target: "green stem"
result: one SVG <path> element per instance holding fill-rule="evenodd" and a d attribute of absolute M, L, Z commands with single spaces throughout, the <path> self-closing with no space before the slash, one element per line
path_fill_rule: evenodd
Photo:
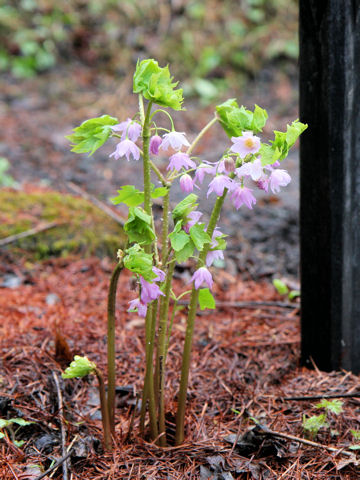
<path fill-rule="evenodd" d="M 160 313 L 158 333 L 158 343 L 157 360 L 159 384 L 158 393 L 159 423 L 159 434 L 162 434 L 159 440 L 160 445 L 164 447 L 166 446 L 165 417 L 165 404 L 164 399 L 165 377 L 165 363 L 167 339 L 167 325 L 169 306 L 171 287 L 172 279 L 175 266 L 175 261 L 170 263 L 167 272 L 165 281 L 164 294 L 166 295 L 161 298 L 160 309 Z"/>
<path fill-rule="evenodd" d="M 199 133 L 190 146 L 187 150 L 186 154 L 190 155 L 190 154 L 197 144 L 204 134 L 216 123 L 218 119 L 216 115 Z"/>
<path fill-rule="evenodd" d="M 123 264 L 121 260 L 116 266 L 112 274 L 108 294 L 107 317 L 108 332 L 107 341 L 108 378 L 108 389 L 107 408 L 111 431 L 114 435 L 115 427 L 115 419 L 114 421 L 115 413 L 115 323 L 116 293 L 119 276 L 123 268 Z"/>
<path fill-rule="evenodd" d="M 190 302 L 187 323 L 182 361 L 181 377 L 178 398 L 178 406 L 176 422 L 176 445 L 182 444 L 184 437 L 184 424 L 186 401 L 191 354 L 192 343 L 195 319 L 197 308 L 199 294 L 199 290 L 193 286 Z M 219 218 L 221 209 L 227 193 L 227 189 L 225 189 L 223 195 L 216 200 L 208 225 L 207 232 L 210 237 L 211 238 Z M 210 247 L 210 243 L 205 245 L 199 256 L 196 268 L 199 268 L 203 266 Z"/>
<path fill-rule="evenodd" d="M 96 367 L 95 372 L 97 377 L 99 385 L 99 392 L 101 409 L 103 429 L 104 439 L 104 445 L 106 450 L 111 451 L 112 449 L 112 444 L 111 433 L 109 413 L 107 405 L 106 398 L 105 386 L 103 376 L 101 372 Z"/>
<path fill-rule="evenodd" d="M 166 194 L 163 199 L 163 211 L 162 234 L 162 256 L 161 254 L 163 268 L 165 265 L 165 258 L 166 260 L 169 252 L 168 245 L 168 240 L 169 218 L 169 211 L 170 193 L 170 189 L 168 189 Z"/>
<path fill-rule="evenodd" d="M 152 104 L 151 100 L 148 104 L 144 121 L 143 126 L 142 136 L 143 140 L 143 168 L 144 190 L 144 209 L 147 214 L 151 215 L 151 174 L 149 152 L 150 130 L 150 116 Z M 151 246 L 147 246 L 149 251 L 151 248 Z"/>

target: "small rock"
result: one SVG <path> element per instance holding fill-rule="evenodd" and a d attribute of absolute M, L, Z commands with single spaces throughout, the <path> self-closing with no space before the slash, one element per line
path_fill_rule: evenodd
<path fill-rule="evenodd" d="M 18 276 L 13 274 L 8 274 L 4 276 L 2 282 L 1 281 L 0 287 L 7 288 L 15 288 L 19 287 L 22 283 L 22 279 Z"/>
<path fill-rule="evenodd" d="M 54 293 L 51 293 L 46 296 L 46 304 L 51 306 L 57 304 L 60 300 L 59 296 L 58 295 Z"/>

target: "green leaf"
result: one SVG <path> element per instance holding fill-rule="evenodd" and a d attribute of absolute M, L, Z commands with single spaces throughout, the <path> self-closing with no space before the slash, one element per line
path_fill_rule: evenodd
<path fill-rule="evenodd" d="M 295 120 L 291 125 L 287 125 L 287 132 L 274 131 L 275 139 L 271 141 L 271 145 L 267 144 L 262 144 L 259 152 L 261 156 L 262 164 L 263 166 L 274 163 L 277 160 L 281 161 L 287 157 L 289 150 L 294 144 L 302 132 L 308 128 L 308 125 Z"/>
<path fill-rule="evenodd" d="M 173 78 L 170 74 L 168 66 L 164 67 L 159 67 L 158 62 L 152 59 L 147 59 L 137 63 L 136 70 L 134 75 L 133 88 L 134 93 L 142 93 L 145 98 L 152 101 L 158 105 L 172 108 L 175 110 L 181 110 L 183 100 L 182 93 L 182 89 L 174 90 L 178 83 L 179 82 L 172 82 Z"/>
<path fill-rule="evenodd" d="M 288 288 L 284 282 L 279 279 L 274 279 L 273 282 L 272 282 L 277 291 L 280 295 L 284 295 L 288 293 L 289 292 Z"/>
<path fill-rule="evenodd" d="M 302 293 L 298 290 L 291 290 L 288 295 L 288 297 L 290 301 L 300 296 L 301 294 Z"/>
<path fill-rule="evenodd" d="M 86 376 L 95 372 L 96 364 L 92 362 L 86 357 L 82 357 L 76 355 L 70 365 L 62 374 L 62 378 L 66 379 L 71 378 L 81 378 Z"/>
<path fill-rule="evenodd" d="M 324 428 L 329 426 L 326 420 L 326 415 L 325 413 L 318 416 L 313 416 L 309 418 L 303 417 L 303 427 L 304 431 L 308 432 L 312 437 L 315 437 L 320 429 Z"/>
<path fill-rule="evenodd" d="M 360 431 L 354 430 L 350 430 L 350 431 L 352 435 L 355 440 L 360 440 Z"/>
<path fill-rule="evenodd" d="M 336 399 L 331 401 L 322 398 L 321 402 L 316 405 L 316 408 L 324 408 L 327 412 L 331 412 L 335 414 L 336 415 L 340 414 L 343 410 L 342 405 L 344 405 L 342 401 Z"/>
<path fill-rule="evenodd" d="M 0 433 L 0 439 L 4 438 L 5 436 L 5 434 L 1 432 Z"/>
<path fill-rule="evenodd" d="M 256 133 L 262 131 L 268 117 L 266 110 L 263 109 L 256 105 L 255 104 L 254 113 L 247 109 L 243 106 L 239 107 L 237 103 L 236 99 L 230 99 L 218 106 L 216 108 L 220 123 L 226 132 L 230 137 L 234 136 L 237 137 L 242 135 L 243 131 L 250 130 Z"/>
<path fill-rule="evenodd" d="M 144 193 L 137 189 L 132 185 L 125 185 L 118 190 L 119 195 L 111 199 L 112 203 L 116 205 L 120 203 L 123 203 L 130 207 L 134 207 L 140 205 L 144 200 Z"/>
<path fill-rule="evenodd" d="M 127 222 L 124 225 L 124 230 L 128 236 L 129 242 L 134 242 L 146 245 L 150 244 L 154 241 L 156 237 L 154 232 L 152 226 L 151 216 L 146 213 L 143 209 L 136 207 L 129 207 L 129 214 Z"/>
<path fill-rule="evenodd" d="M 208 288 L 204 288 L 199 290 L 199 301 L 200 309 L 203 310 L 207 308 L 210 309 L 215 309 L 215 300 L 212 294 Z"/>
<path fill-rule="evenodd" d="M 126 250 L 126 254 L 123 260 L 125 267 L 129 270 L 139 275 L 143 276 L 145 280 L 151 282 L 156 276 L 152 269 L 153 267 L 153 255 L 151 254 L 145 253 L 143 249 L 139 244 L 136 244 Z"/>
<path fill-rule="evenodd" d="M 119 122 L 117 119 L 108 115 L 103 115 L 103 116 L 87 120 L 73 130 L 74 134 L 65 137 L 71 142 L 72 146 L 71 152 L 79 153 L 88 153 L 91 155 L 104 144 L 111 134 L 111 127 Z"/>
<path fill-rule="evenodd" d="M 20 448 L 24 445 L 25 441 L 24 440 L 16 441 L 18 440 L 13 440 L 14 445 L 19 448 Z"/>
<path fill-rule="evenodd" d="M 352 446 L 351 444 L 348 448 L 351 450 L 355 451 L 360 450 L 360 445 L 354 444 Z"/>
<path fill-rule="evenodd" d="M 33 421 L 29 421 L 25 420 L 22 418 L 15 418 L 10 420 L 11 423 L 14 423 L 20 426 L 27 426 L 34 423 Z"/>
<path fill-rule="evenodd" d="M 11 420 L 0 419 L 0 429 L 6 428 L 6 427 L 12 423 Z"/>
<path fill-rule="evenodd" d="M 153 198 L 157 198 L 165 196 L 168 192 L 168 188 L 166 187 L 157 187 L 159 188 L 155 188 L 151 193 L 151 197 Z"/>
<path fill-rule="evenodd" d="M 179 220 L 185 220 L 189 213 L 194 210 L 197 206 L 196 201 L 198 197 L 197 195 L 193 194 L 189 194 L 188 196 L 184 198 L 181 202 L 176 205 L 172 212 L 172 216 L 175 223 Z"/>
<path fill-rule="evenodd" d="M 195 245 L 194 244 L 190 237 L 188 237 L 189 241 L 185 244 L 183 248 L 175 253 L 175 257 L 178 263 L 182 263 L 184 262 L 194 254 Z"/>
<path fill-rule="evenodd" d="M 174 231 L 169 234 L 169 238 L 171 243 L 171 245 L 175 252 L 177 252 L 181 251 L 190 240 L 189 236 L 185 231 L 181 229 L 182 221 L 178 221 L 175 226 Z"/>
<path fill-rule="evenodd" d="M 204 230 L 205 225 L 203 224 L 196 224 L 191 227 L 189 231 L 191 238 L 193 241 L 197 249 L 200 251 L 203 249 L 204 245 L 211 242 L 211 238 L 210 237 Z"/>

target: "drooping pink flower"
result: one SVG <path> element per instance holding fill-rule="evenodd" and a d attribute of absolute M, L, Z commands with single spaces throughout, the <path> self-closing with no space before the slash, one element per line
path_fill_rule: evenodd
<path fill-rule="evenodd" d="M 181 150 L 182 146 L 190 146 L 189 142 L 188 141 L 185 136 L 185 132 L 179 132 L 173 131 L 166 134 L 164 134 L 162 142 L 160 146 L 161 149 L 166 151 L 167 150 L 171 147 L 175 150 Z"/>
<path fill-rule="evenodd" d="M 184 193 L 188 193 L 192 191 L 193 191 L 194 187 L 193 180 L 190 175 L 186 174 L 185 174 L 181 176 L 179 181 L 181 189 Z"/>
<path fill-rule="evenodd" d="M 120 132 L 122 133 L 121 138 L 121 140 L 126 140 L 124 139 L 129 138 L 131 141 L 136 142 L 139 137 L 141 133 L 142 128 L 140 124 L 128 118 L 127 120 L 111 127 L 111 129 L 115 132 Z"/>
<path fill-rule="evenodd" d="M 206 163 L 201 163 L 197 168 L 195 173 L 194 182 L 195 184 L 198 180 L 200 184 L 202 184 L 205 176 L 205 174 L 209 174 L 214 175 L 216 172 L 216 167 Z"/>
<path fill-rule="evenodd" d="M 248 162 L 244 164 L 240 167 L 236 169 L 236 173 L 239 178 L 249 176 L 251 177 L 253 181 L 258 181 L 263 174 L 263 167 L 260 159 L 256 159 L 252 162 Z"/>
<path fill-rule="evenodd" d="M 215 260 L 224 259 L 224 257 L 223 250 L 214 250 L 208 252 L 206 258 L 206 263 L 207 267 L 210 267 L 213 263 Z"/>
<path fill-rule="evenodd" d="M 182 168 L 188 169 L 189 168 L 195 168 L 196 166 L 195 162 L 193 162 L 187 154 L 182 152 L 178 152 L 176 153 L 170 157 L 169 162 L 169 166 L 168 164 L 167 170 L 174 170 L 178 171 Z"/>
<path fill-rule="evenodd" d="M 212 192 L 214 192 L 219 196 L 223 195 L 225 187 L 229 190 L 231 190 L 233 186 L 233 184 L 232 180 L 228 177 L 224 175 L 218 175 L 210 182 L 207 194 L 207 198 Z"/>
<path fill-rule="evenodd" d="M 128 312 L 131 312 L 137 310 L 139 316 L 146 318 L 147 309 L 147 305 L 141 302 L 142 301 L 138 298 L 129 302 L 130 306 L 128 310 Z"/>
<path fill-rule="evenodd" d="M 183 229 L 184 229 L 186 233 L 189 233 L 191 227 L 197 223 L 201 217 L 202 216 L 202 212 L 194 210 L 195 211 L 190 212 L 187 217 L 188 222 L 184 225 Z"/>
<path fill-rule="evenodd" d="M 152 301 L 157 299 L 160 295 L 164 296 L 164 294 L 156 283 L 152 283 L 148 282 L 142 277 L 140 276 L 141 293 L 140 295 L 141 301 L 145 304 L 149 303 Z"/>
<path fill-rule="evenodd" d="M 120 157 L 126 156 L 127 160 L 129 161 L 131 155 L 135 160 L 139 160 L 140 156 L 140 151 L 136 144 L 132 141 L 128 139 L 125 139 L 118 143 L 115 150 L 111 155 L 110 153 L 110 157 L 114 156 L 117 161 Z"/>
<path fill-rule="evenodd" d="M 158 281 L 162 282 L 166 279 L 165 278 L 166 275 L 164 271 L 154 266 L 153 269 L 152 267 L 153 272 L 158 276 L 153 279 L 153 282 L 157 282 Z"/>
<path fill-rule="evenodd" d="M 232 151 L 239 154 L 240 158 L 245 158 L 249 154 L 254 154 L 258 152 L 260 148 L 260 141 L 259 137 L 254 136 L 252 132 L 245 132 L 239 137 L 231 137 L 233 144 L 230 149 Z"/>
<path fill-rule="evenodd" d="M 282 169 L 274 169 L 271 173 L 269 177 L 269 184 L 272 191 L 275 194 L 280 192 L 280 187 L 282 187 L 286 186 L 290 183 L 291 179 L 291 178 L 287 171 Z"/>
<path fill-rule="evenodd" d="M 233 190 L 231 197 L 232 202 L 236 209 L 239 209 L 243 204 L 249 208 L 250 209 L 252 209 L 252 205 L 256 203 L 256 199 L 252 193 L 251 194 L 252 190 L 246 187 L 239 185 Z"/>
<path fill-rule="evenodd" d="M 158 135 L 156 135 L 151 137 L 149 147 L 149 151 L 154 155 L 158 155 L 159 151 L 159 148 L 162 142 L 162 140 L 160 136 Z"/>
<path fill-rule="evenodd" d="M 213 283 L 212 275 L 206 267 L 201 267 L 197 270 L 196 270 L 192 277 L 190 281 L 194 282 L 195 288 L 195 289 L 199 289 L 204 283 L 210 288 L 208 289 L 212 289 Z"/>
<path fill-rule="evenodd" d="M 269 186 L 269 180 L 267 176 L 265 175 L 263 175 L 257 182 L 257 184 L 258 188 L 266 192 L 268 192 Z"/>

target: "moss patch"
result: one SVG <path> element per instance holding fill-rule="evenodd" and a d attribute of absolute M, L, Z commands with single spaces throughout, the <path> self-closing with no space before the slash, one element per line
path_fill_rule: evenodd
<path fill-rule="evenodd" d="M 16 241 L 2 248 L 18 253 L 26 254 L 29 259 L 38 260 L 54 256 L 65 256 L 69 254 L 80 253 L 84 256 L 96 255 L 101 257 L 108 255 L 114 258 L 118 249 L 124 246 L 126 238 L 122 227 L 99 209 L 82 198 L 54 191 L 39 189 L 28 188 L 23 191 L 8 189 L 0 190 L 0 238 L 4 238 L 50 222 L 59 223 L 55 227 Z"/>

